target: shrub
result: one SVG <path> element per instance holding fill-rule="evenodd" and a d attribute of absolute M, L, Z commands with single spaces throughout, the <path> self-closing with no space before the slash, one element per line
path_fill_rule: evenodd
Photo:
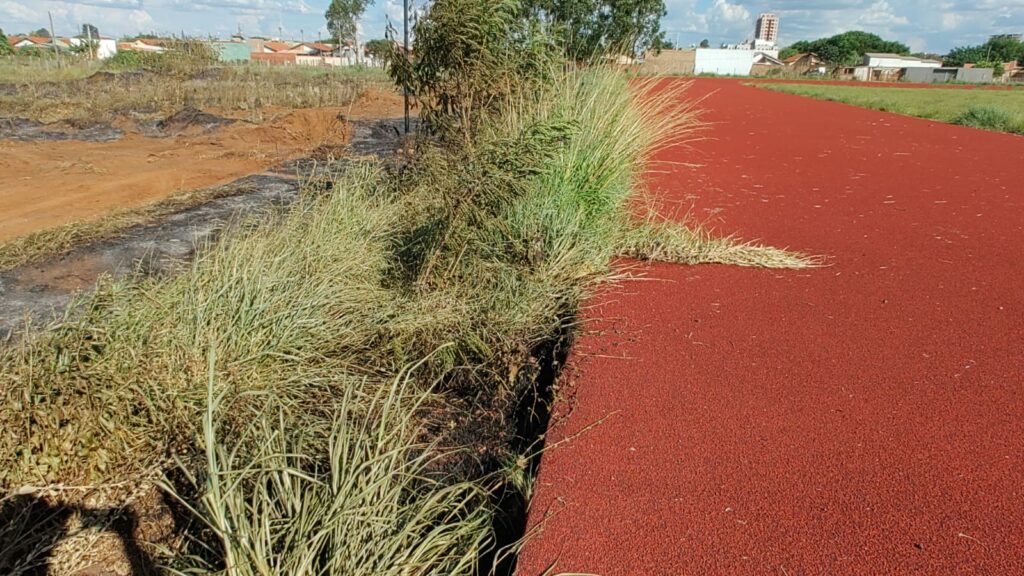
<path fill-rule="evenodd" d="M 113 71 L 122 71 L 145 70 L 161 74 L 185 76 L 191 76 L 216 63 L 218 59 L 217 52 L 211 44 L 205 42 L 190 40 L 167 43 L 165 52 L 120 51 L 106 62 L 105 67 Z"/>
<path fill-rule="evenodd" d="M 966 111 L 953 119 L 952 123 L 964 126 L 989 130 L 1008 132 L 1020 132 L 1022 127 L 1006 112 L 996 108 L 981 106 L 972 106 Z"/>

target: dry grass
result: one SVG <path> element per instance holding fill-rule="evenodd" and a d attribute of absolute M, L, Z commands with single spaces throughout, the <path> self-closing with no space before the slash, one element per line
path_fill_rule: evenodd
<path fill-rule="evenodd" d="M 252 65 L 208 69 L 191 78 L 143 71 L 115 73 L 103 72 L 87 78 L 18 84 L 10 93 L 0 94 L 0 116 L 14 116 L 34 119 L 49 123 L 64 120 L 83 122 L 111 122 L 121 117 L 132 119 L 161 118 L 187 107 L 248 112 L 251 120 L 262 121 L 261 111 L 269 107 L 300 108 L 343 106 L 350 104 L 370 87 L 391 88 L 383 72 L 376 69 L 310 69 L 299 67 L 264 67 Z"/>
<path fill-rule="evenodd" d="M 732 237 L 717 237 L 700 227 L 672 221 L 653 214 L 646 221 L 627 228 L 619 241 L 620 255 L 629 258 L 685 264 L 718 264 L 755 267 L 797 269 L 820 266 L 825 261 L 820 257 L 799 253 L 751 242 L 744 242 Z"/>

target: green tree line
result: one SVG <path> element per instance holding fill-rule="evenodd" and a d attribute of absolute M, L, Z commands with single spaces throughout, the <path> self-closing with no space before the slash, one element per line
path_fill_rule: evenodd
<path fill-rule="evenodd" d="M 816 40 L 796 42 L 780 52 L 780 57 L 786 58 L 799 53 L 811 52 L 816 54 L 827 63 L 838 66 L 858 64 L 865 53 L 870 52 L 891 53 L 904 55 L 909 54 L 910 50 L 908 46 L 900 42 L 886 40 L 875 34 L 861 31 L 851 31 Z"/>
<path fill-rule="evenodd" d="M 983 44 L 972 46 L 957 47 L 950 51 L 944 60 L 945 64 L 951 66 L 961 66 L 966 63 L 991 64 L 993 68 L 1004 63 L 1014 61 L 1024 61 L 1024 43 L 1013 38 L 1005 37 L 1001 38 L 992 38 Z"/>

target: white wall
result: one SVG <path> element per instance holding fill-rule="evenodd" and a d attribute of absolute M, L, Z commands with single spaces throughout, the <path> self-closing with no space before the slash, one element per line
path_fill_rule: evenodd
<path fill-rule="evenodd" d="M 914 59 L 889 58 L 883 57 L 876 57 L 872 56 L 867 58 L 865 63 L 868 67 L 877 68 L 910 68 L 914 67 L 929 68 L 938 68 L 942 64 L 938 62 L 926 62 Z"/>
<path fill-rule="evenodd" d="M 755 52 L 751 50 L 709 49 L 696 49 L 694 74 L 701 74 L 736 75 L 745 76 L 750 74 Z"/>
<path fill-rule="evenodd" d="M 106 38 L 101 38 L 93 41 L 98 43 L 97 54 L 97 58 L 102 59 L 107 59 L 113 57 L 118 51 L 116 39 Z M 73 46 L 79 46 L 86 42 L 86 40 L 79 38 L 70 38 L 69 41 Z"/>

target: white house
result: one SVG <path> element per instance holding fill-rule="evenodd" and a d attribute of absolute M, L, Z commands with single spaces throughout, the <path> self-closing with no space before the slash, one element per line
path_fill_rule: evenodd
<path fill-rule="evenodd" d="M 118 42 L 113 38 L 105 36 L 101 36 L 97 38 L 92 38 L 92 41 L 97 45 L 96 56 L 99 59 L 107 59 L 113 57 L 118 51 Z M 85 36 L 80 35 L 65 41 L 72 46 L 79 46 L 87 43 L 89 39 Z"/>
<path fill-rule="evenodd" d="M 938 61 L 919 58 L 888 53 L 865 53 L 862 65 L 871 68 L 893 68 L 897 69 L 908 68 L 937 68 L 942 66 L 942 62 Z"/>

